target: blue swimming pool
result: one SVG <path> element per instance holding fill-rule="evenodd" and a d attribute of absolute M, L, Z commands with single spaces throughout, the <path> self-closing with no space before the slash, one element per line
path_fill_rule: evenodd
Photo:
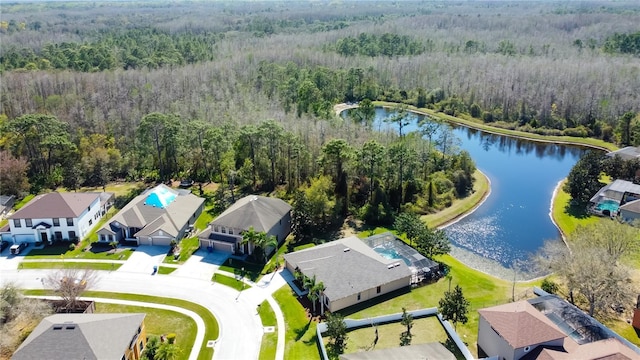
<path fill-rule="evenodd" d="M 609 210 L 610 213 L 613 214 L 617 212 L 619 208 L 619 202 L 614 200 L 613 200 L 608 199 L 601 202 L 596 205 L 595 209 L 601 212 L 605 210 Z"/>
<path fill-rule="evenodd" d="M 381 246 L 377 246 L 373 249 L 383 257 L 387 259 L 400 259 L 404 261 L 407 266 L 411 266 L 411 261 L 408 259 L 399 254 L 395 249 L 391 248 L 386 248 Z"/>

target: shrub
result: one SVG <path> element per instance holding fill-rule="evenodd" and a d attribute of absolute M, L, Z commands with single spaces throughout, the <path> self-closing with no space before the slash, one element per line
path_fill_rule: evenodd
<path fill-rule="evenodd" d="M 174 344 L 176 340 L 176 334 L 174 333 L 170 333 L 166 335 L 167 342 L 170 344 Z"/>
<path fill-rule="evenodd" d="M 541 289 L 546 292 L 552 294 L 556 294 L 559 289 L 559 285 L 554 282 L 548 279 L 548 278 L 544 278 L 541 284 Z"/>
<path fill-rule="evenodd" d="M 69 250 L 72 251 L 76 249 L 76 245 L 75 243 L 71 243 L 70 245 L 69 243 Z"/>

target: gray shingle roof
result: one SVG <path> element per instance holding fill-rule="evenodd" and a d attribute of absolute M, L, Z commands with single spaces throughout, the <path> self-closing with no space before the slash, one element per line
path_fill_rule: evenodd
<path fill-rule="evenodd" d="M 595 203 L 599 202 L 603 198 L 612 198 L 616 200 L 620 200 L 620 199 L 625 192 L 636 194 L 640 194 L 640 185 L 625 180 L 617 179 L 611 183 L 606 185 L 599 190 L 590 200 L 590 201 Z"/>
<path fill-rule="evenodd" d="M 639 213 L 640 213 L 640 199 L 638 200 L 631 201 L 621 206 L 620 207 L 621 210 L 625 210 L 630 212 Z"/>
<path fill-rule="evenodd" d="M 141 313 L 132 313 L 130 314 L 58 314 L 47 317 L 41 322 L 20 346 L 13 355 L 12 360 L 27 360 L 36 359 L 61 360 L 71 359 L 120 360 L 136 334 L 146 315 Z"/>
<path fill-rule="evenodd" d="M 160 230 L 172 236 L 177 236 L 180 229 L 186 224 L 197 209 L 203 204 L 205 200 L 188 192 L 183 192 L 171 189 L 165 185 L 161 184 L 156 187 L 148 190 L 136 197 L 126 205 L 106 224 L 101 227 L 99 231 L 107 230 L 108 232 L 113 233 L 110 227 L 110 223 L 117 222 L 127 227 L 133 227 L 143 229 L 135 235 L 140 236 L 146 236 Z M 163 191 L 168 192 L 172 192 L 176 195 L 175 199 L 163 208 L 144 204 L 147 198 L 154 190 L 159 188 Z"/>
<path fill-rule="evenodd" d="M 95 200 L 100 198 L 101 194 L 96 192 L 78 193 L 67 193 L 51 192 L 53 193 L 42 194 L 35 197 L 24 206 L 9 217 L 11 219 L 57 218 L 75 218 L 81 215 Z"/>
<path fill-rule="evenodd" d="M 606 155 L 609 157 L 613 157 L 617 155 L 621 158 L 625 160 L 629 160 L 633 159 L 640 158 L 640 147 L 635 147 L 629 146 L 624 148 L 611 152 Z"/>
<path fill-rule="evenodd" d="M 267 232 L 287 214 L 291 210 L 291 206 L 283 200 L 277 198 L 254 195 L 249 195 L 237 201 L 216 218 L 211 224 L 215 225 L 244 230 L 248 230 L 252 226 L 256 232 Z"/>
<path fill-rule="evenodd" d="M 311 248 L 298 251 L 284 255 L 285 260 L 295 268 L 297 268 L 308 277 L 316 276 L 316 281 L 324 284 L 327 289 L 323 292 L 333 301 L 353 295 L 406 277 L 408 286 L 412 270 L 401 260 L 384 258 L 358 238 L 353 236 L 324 244 Z M 398 266 L 388 268 L 392 264 L 398 264 Z"/>

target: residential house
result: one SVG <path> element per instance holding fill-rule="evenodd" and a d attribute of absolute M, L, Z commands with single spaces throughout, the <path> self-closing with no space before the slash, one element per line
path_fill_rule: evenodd
<path fill-rule="evenodd" d="M 293 274 L 299 272 L 308 277 L 315 277 L 317 282 L 323 282 L 325 289 L 320 299 L 321 306 L 332 312 L 363 302 L 399 289 L 410 288 L 412 272 L 406 263 L 398 259 L 389 259 L 384 257 L 355 236 L 341 239 L 284 255 L 286 269 Z"/>
<path fill-rule="evenodd" d="M 8 236 L 14 243 L 29 242 L 46 242 L 50 243 L 55 240 L 74 240 L 83 238 L 95 227 L 107 210 L 113 197 L 113 193 L 81 192 L 73 192 L 67 193 L 53 192 L 36 196 L 19 210 L 8 216 L 10 237 L 3 233 L 2 239 L 6 241 Z"/>
<path fill-rule="evenodd" d="M 619 208 L 627 203 L 640 199 L 640 185 L 625 180 L 618 179 L 602 187 L 590 200 L 591 204 L 589 208 L 591 212 L 599 215 L 614 216 L 618 214 Z"/>
<path fill-rule="evenodd" d="M 251 228 L 258 232 L 263 232 L 270 236 L 275 236 L 279 244 L 283 241 L 291 231 L 291 206 L 283 200 L 277 198 L 254 195 L 250 195 L 240 199 L 228 208 L 209 224 L 208 228 L 199 235 L 200 246 L 205 248 L 229 253 L 252 254 L 254 249 L 254 244 L 243 243 L 243 233 Z"/>
<path fill-rule="evenodd" d="M 46 317 L 23 342 L 13 355 L 12 360 L 29 360 L 36 359 L 59 360 L 75 359 L 92 360 L 139 360 L 146 345 L 146 329 L 144 321 L 146 315 L 142 313 L 106 314 L 57 314 Z"/>
<path fill-rule="evenodd" d="M 640 147 L 629 146 L 612 152 L 607 153 L 606 156 L 611 157 L 618 156 L 624 160 L 627 160 L 640 159 Z"/>
<path fill-rule="evenodd" d="M 169 246 L 172 241 L 179 241 L 191 230 L 193 225 L 202 212 L 205 199 L 191 194 L 189 190 L 176 190 L 162 184 L 148 190 L 136 197 L 125 206 L 97 231 L 99 242 L 107 242 L 127 240 L 134 241 L 139 245 L 158 245 Z"/>
<path fill-rule="evenodd" d="M 640 349 L 639 349 L 574 306 L 554 295 L 545 295 L 533 299 L 506 304 L 479 310 L 478 344 L 478 357 L 496 357 L 502 360 L 537 359 L 556 359 L 560 360 L 581 359 L 616 359 L 623 360 L 640 358 Z"/>

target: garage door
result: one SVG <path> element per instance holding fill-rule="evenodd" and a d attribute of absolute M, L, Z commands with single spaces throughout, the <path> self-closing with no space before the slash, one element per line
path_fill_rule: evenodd
<path fill-rule="evenodd" d="M 170 245 L 172 238 L 170 237 L 165 237 L 157 236 L 152 238 L 152 245 L 161 246 L 170 246 Z"/>

